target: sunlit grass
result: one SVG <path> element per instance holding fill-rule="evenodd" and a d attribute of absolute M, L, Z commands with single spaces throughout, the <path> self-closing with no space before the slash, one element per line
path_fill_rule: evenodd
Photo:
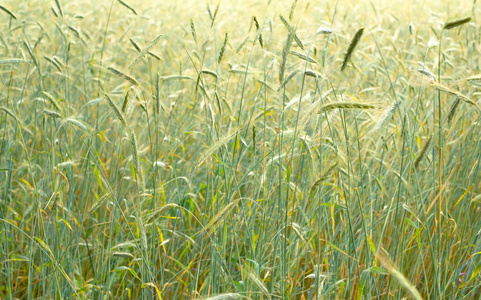
<path fill-rule="evenodd" d="M 0 298 L 93 299 L 353 299 L 480 299 L 480 161 L 481 157 L 480 112 L 480 32 L 477 20 L 479 4 L 456 1 L 443 3 L 343 1 L 216 2 L 170 1 L 19 1 L 7 1 L 0 6 Z"/>

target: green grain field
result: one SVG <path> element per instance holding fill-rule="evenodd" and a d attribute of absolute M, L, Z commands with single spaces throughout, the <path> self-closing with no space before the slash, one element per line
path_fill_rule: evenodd
<path fill-rule="evenodd" d="M 151 1 L 129 0 L 6 0 L 0 2 L 0 299 L 390 299 L 481 299 L 481 20 L 481 3 L 471 0 L 316 1 L 300 0 L 189 0 Z"/>

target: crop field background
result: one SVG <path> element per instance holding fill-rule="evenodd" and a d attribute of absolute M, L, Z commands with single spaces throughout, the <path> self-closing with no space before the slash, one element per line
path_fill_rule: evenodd
<path fill-rule="evenodd" d="M 481 5 L 473 1 L 250 1 L 25 0 L 0 2 L 0 299 L 481 299 L 481 102 L 481 23 Z"/>

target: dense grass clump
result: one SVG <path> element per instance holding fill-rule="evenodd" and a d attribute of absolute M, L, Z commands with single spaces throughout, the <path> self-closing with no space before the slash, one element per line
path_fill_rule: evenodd
<path fill-rule="evenodd" d="M 481 25 L 477 24 L 479 5 L 474 1 L 411 1 L 255 1 L 119 1 L 5 1 L 0 6 L 0 298 L 5 299 L 298 299 L 479 299 L 481 295 L 481 217 L 481 146 L 480 105 Z"/>

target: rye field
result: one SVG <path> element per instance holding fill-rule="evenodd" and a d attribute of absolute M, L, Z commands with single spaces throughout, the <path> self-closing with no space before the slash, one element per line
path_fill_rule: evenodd
<path fill-rule="evenodd" d="M 209 0 L 199 1 L 77 0 L 7 0 L 0 3 L 0 299 L 481 299 L 481 23 L 481 4 L 475 1 L 405 1 Z"/>

